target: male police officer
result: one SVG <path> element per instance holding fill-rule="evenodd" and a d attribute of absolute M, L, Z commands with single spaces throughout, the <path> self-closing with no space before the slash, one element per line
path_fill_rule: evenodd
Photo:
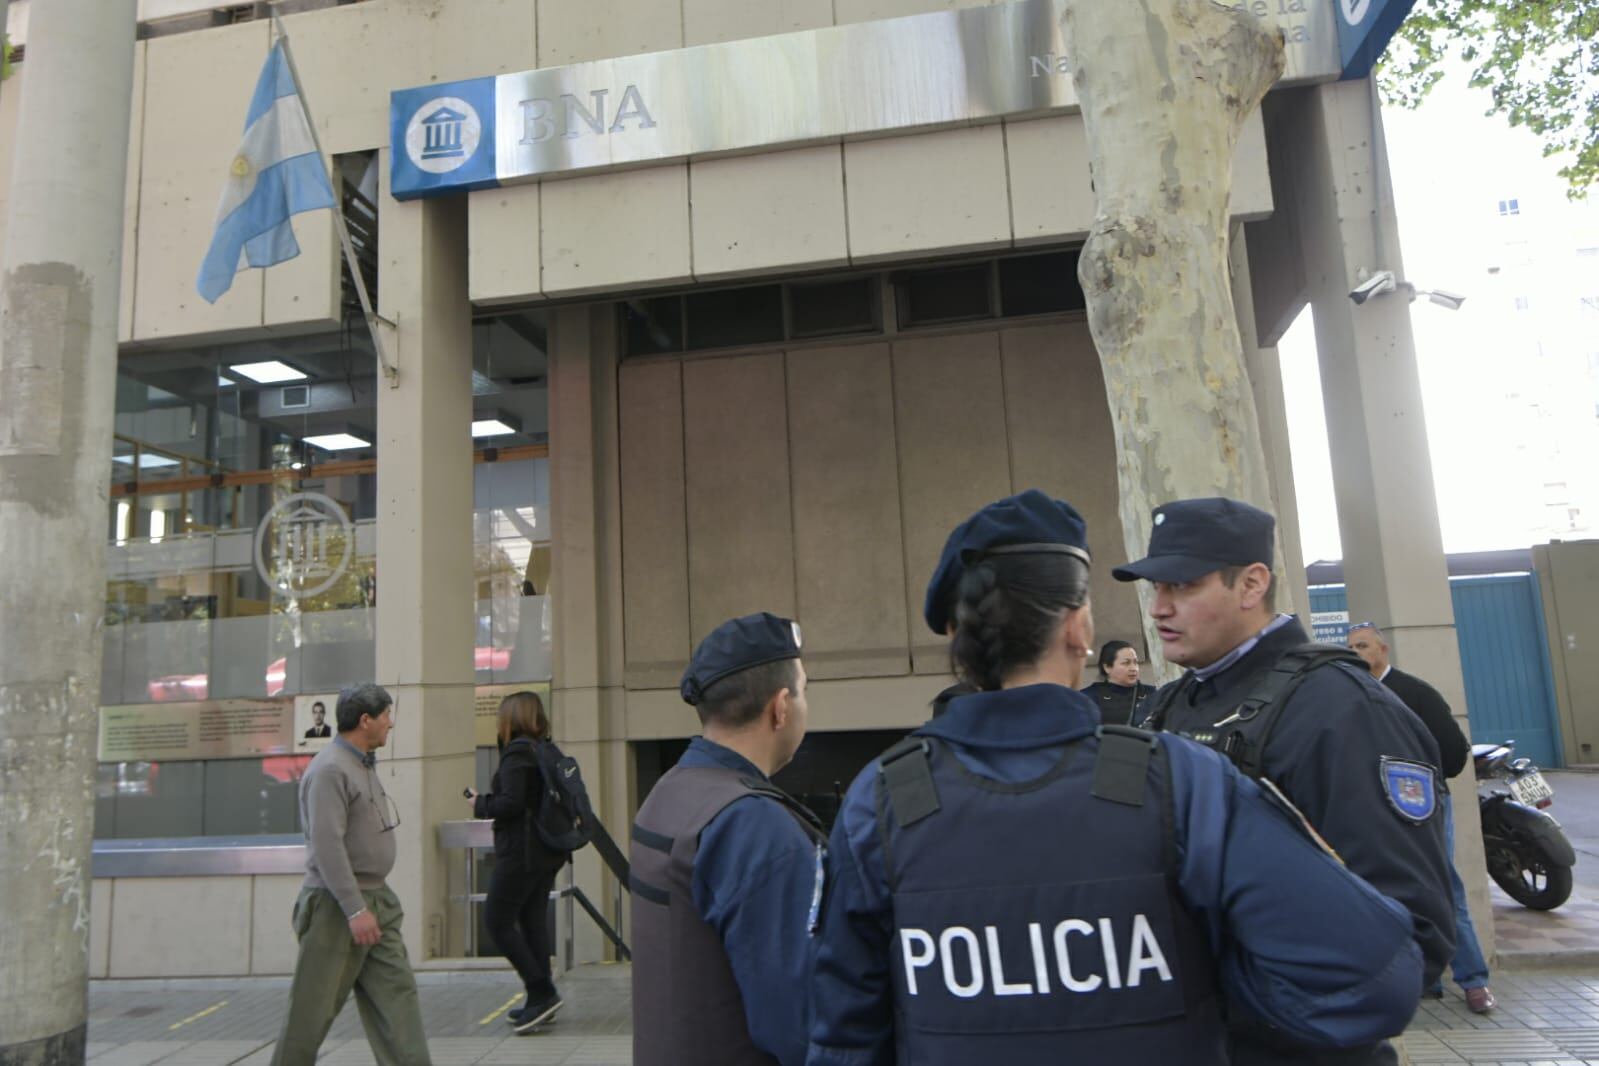
<path fill-rule="evenodd" d="M 1222 1005 L 1316 1046 L 1350 1046 L 1403 1030 L 1420 996 L 1420 962 L 1408 915 L 1322 851 L 1285 807 L 1276 809 L 1217 754 L 1182 741 L 1100 724 L 1095 703 L 1077 691 L 1094 633 L 1087 602 L 1089 568 L 1084 521 L 1070 505 L 1031 490 L 988 506 L 952 532 L 928 592 L 925 619 L 936 634 L 957 622 L 952 658 L 971 691 L 861 772 L 848 791 L 830 843 L 830 875 L 816 964 L 809 1066 L 1104 1063 L 1216 1066 L 1227 1061 Z"/>
<path fill-rule="evenodd" d="M 632 875 L 634 1059 L 636 1066 L 800 1066 L 804 1059 L 813 931 L 822 887 L 825 835 L 816 816 L 771 784 L 769 777 L 790 761 L 805 735 L 807 712 L 799 626 L 789 620 L 763 613 L 726 621 L 700 643 L 682 679 L 681 696 L 698 711 L 704 732 L 651 791 L 633 824 Z"/>
<path fill-rule="evenodd" d="M 1147 725 L 1197 740 L 1225 753 L 1250 777 L 1268 779 L 1286 793 L 1355 872 L 1410 910 L 1430 985 L 1452 956 L 1453 930 L 1443 818 L 1438 812 L 1437 745 L 1420 721 L 1346 653 L 1308 644 L 1307 635 L 1295 617 L 1275 613 L 1272 563 L 1275 520 L 1264 511 L 1226 498 L 1179 500 L 1156 509 L 1148 556 L 1112 572 L 1119 581 L 1150 580 L 1155 586 L 1152 614 L 1166 659 L 1190 670 L 1156 694 Z M 1337 1056 L 1287 1052 L 1262 1029 L 1239 1026 L 1234 1032 L 1236 1063 L 1392 1063 L 1397 1055 L 1385 1043 Z"/>

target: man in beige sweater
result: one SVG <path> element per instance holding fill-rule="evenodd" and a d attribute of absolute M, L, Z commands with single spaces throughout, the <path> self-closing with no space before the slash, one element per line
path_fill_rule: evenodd
<path fill-rule="evenodd" d="M 375 751 L 385 744 L 393 725 L 392 698 L 384 688 L 370 683 L 343 689 L 334 711 L 339 736 L 312 760 L 299 786 L 300 815 L 307 842 L 307 874 L 292 915 L 299 949 L 286 1018 L 273 1057 L 274 1066 L 313 1066 L 322 1041 L 352 991 L 374 1055 L 381 1066 L 430 1066 L 416 985 L 401 936 L 402 909 L 385 881 L 394 864 L 397 812 L 375 771 Z"/>

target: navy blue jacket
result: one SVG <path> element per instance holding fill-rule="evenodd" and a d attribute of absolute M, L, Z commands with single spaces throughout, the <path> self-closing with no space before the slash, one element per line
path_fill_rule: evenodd
<path fill-rule="evenodd" d="M 1356 874 L 1410 910 L 1425 963 L 1424 981 L 1434 984 L 1454 954 L 1454 923 L 1443 818 L 1436 814 L 1420 824 L 1402 815 L 1386 794 L 1381 776 L 1385 756 L 1439 766 L 1438 745 L 1419 718 L 1363 668 L 1341 662 L 1310 671 L 1284 704 L 1264 750 L 1263 773 L 1287 795 Z M 1257 646 L 1215 677 L 1193 685 L 1165 711 L 1164 729 L 1178 734 L 1200 730 L 1230 713 L 1252 688 L 1254 679 L 1288 650 L 1310 639 L 1296 620 L 1262 637 Z M 1168 695 L 1163 688 L 1153 703 L 1158 706 Z"/>
<path fill-rule="evenodd" d="M 1360 1045 L 1401 1031 L 1417 1007 L 1421 962 L 1404 909 L 1347 872 L 1219 756 L 1194 744 L 1167 740 L 1178 864 L 1178 894 L 1206 932 L 1224 993 L 1234 1010 L 1248 1013 L 1306 1043 L 1336 1046 Z M 811 1000 L 811 1040 L 807 1064 L 885 1065 L 895 1061 L 894 1005 L 889 962 L 896 926 L 883 863 L 876 810 L 878 764 L 874 761 L 852 783 L 832 834 L 828 883 Z M 919 732 L 941 738 L 969 770 L 1011 784 L 1034 779 L 1058 763 L 1067 744 L 1097 745 L 1098 709 L 1080 693 L 1051 684 L 962 696 Z M 1072 847 L 1071 825 L 1056 823 L 1036 828 L 1038 847 Z M 961 841 L 948 841 L 950 862 L 961 862 Z"/>
<path fill-rule="evenodd" d="M 821 885 L 822 852 L 782 804 L 753 794 L 730 804 L 702 830 L 694 867 L 694 905 L 699 916 L 719 934 L 742 997 L 749 1033 L 754 1043 L 784 1066 L 799 1066 L 806 1056 L 807 996 L 815 943 L 811 933 L 811 913 Z M 739 753 L 701 737 L 694 739 L 677 764 L 684 767 L 723 767 L 766 782 L 766 776 Z"/>

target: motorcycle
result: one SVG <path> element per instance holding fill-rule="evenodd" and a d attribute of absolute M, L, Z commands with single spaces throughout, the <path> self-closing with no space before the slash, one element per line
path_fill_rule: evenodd
<path fill-rule="evenodd" d="M 1553 790 L 1539 770 L 1528 758 L 1514 758 L 1514 742 L 1472 745 L 1472 753 L 1479 790 L 1479 805 L 1488 871 L 1493 880 L 1516 901 L 1532 909 L 1553 910 L 1565 902 L 1572 891 L 1575 854 L 1558 821 L 1545 810 L 1552 804 Z"/>

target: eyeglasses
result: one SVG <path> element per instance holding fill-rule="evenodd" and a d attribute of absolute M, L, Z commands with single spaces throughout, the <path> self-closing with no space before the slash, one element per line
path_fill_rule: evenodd
<path fill-rule="evenodd" d="M 369 792 L 369 797 L 375 808 L 382 827 L 381 831 L 386 833 L 395 830 L 400 824 L 400 816 L 397 808 L 392 798 L 374 783 Z"/>
<path fill-rule="evenodd" d="M 1378 628 L 1374 622 L 1370 621 L 1355 622 L 1347 627 L 1349 632 L 1362 628 L 1375 630 Z"/>

